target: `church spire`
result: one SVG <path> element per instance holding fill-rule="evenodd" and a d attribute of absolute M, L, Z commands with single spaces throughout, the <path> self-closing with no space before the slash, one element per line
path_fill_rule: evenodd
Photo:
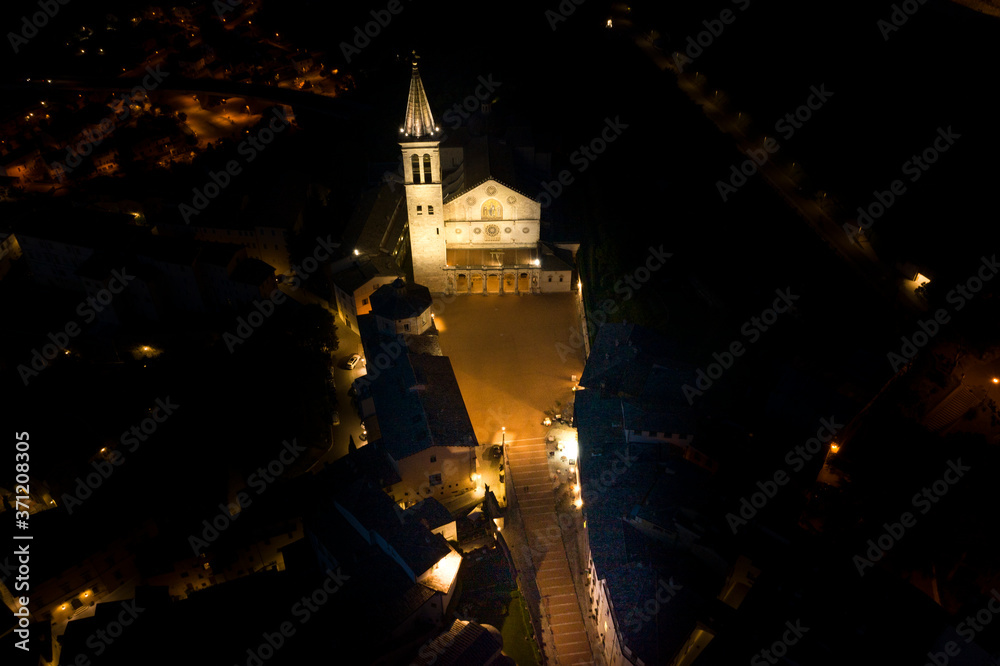
<path fill-rule="evenodd" d="M 412 54 L 412 75 L 404 124 L 400 129 L 400 134 L 408 140 L 418 140 L 424 137 L 434 138 L 439 133 L 439 129 L 435 124 L 419 73 L 417 61 L 418 57 L 415 50 Z"/>

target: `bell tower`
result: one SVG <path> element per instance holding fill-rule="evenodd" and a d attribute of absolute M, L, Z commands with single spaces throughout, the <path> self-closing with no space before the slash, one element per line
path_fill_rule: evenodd
<path fill-rule="evenodd" d="M 419 73 L 415 51 L 412 57 L 412 72 L 405 118 L 399 132 L 402 153 L 405 193 L 414 282 L 427 288 L 433 293 L 444 293 L 447 288 L 445 269 L 447 258 L 444 228 L 441 161 L 440 156 L 440 129 L 436 126 Z"/>

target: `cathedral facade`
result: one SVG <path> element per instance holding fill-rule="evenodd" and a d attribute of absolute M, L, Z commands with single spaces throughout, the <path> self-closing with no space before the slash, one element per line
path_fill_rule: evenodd
<path fill-rule="evenodd" d="M 471 169 L 456 169 L 456 173 L 444 175 L 440 128 L 436 127 L 417 66 L 414 60 L 405 120 L 399 130 L 402 153 L 408 230 L 414 281 L 429 288 L 432 293 L 495 294 L 518 294 L 551 291 L 569 291 L 572 287 L 572 267 L 540 242 L 541 203 L 484 172 L 485 177 L 474 183 L 467 183 Z"/>

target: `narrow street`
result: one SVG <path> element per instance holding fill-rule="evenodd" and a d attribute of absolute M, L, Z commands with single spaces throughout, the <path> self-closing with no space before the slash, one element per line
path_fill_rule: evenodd
<path fill-rule="evenodd" d="M 509 492 L 517 495 L 517 504 L 523 527 L 523 536 L 540 598 L 539 611 L 543 620 L 543 626 L 551 637 L 551 646 L 545 641 L 548 653 L 553 664 L 593 664 L 594 660 L 584 619 L 555 507 L 555 492 L 544 441 L 511 444 L 507 446 L 510 469 Z"/>

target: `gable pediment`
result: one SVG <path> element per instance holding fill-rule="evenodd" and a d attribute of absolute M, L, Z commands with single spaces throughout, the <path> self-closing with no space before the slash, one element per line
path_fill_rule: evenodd
<path fill-rule="evenodd" d="M 540 216 L 540 203 L 494 179 L 489 179 L 476 186 L 453 196 L 445 205 L 447 220 L 477 221 L 482 220 L 538 220 Z"/>

